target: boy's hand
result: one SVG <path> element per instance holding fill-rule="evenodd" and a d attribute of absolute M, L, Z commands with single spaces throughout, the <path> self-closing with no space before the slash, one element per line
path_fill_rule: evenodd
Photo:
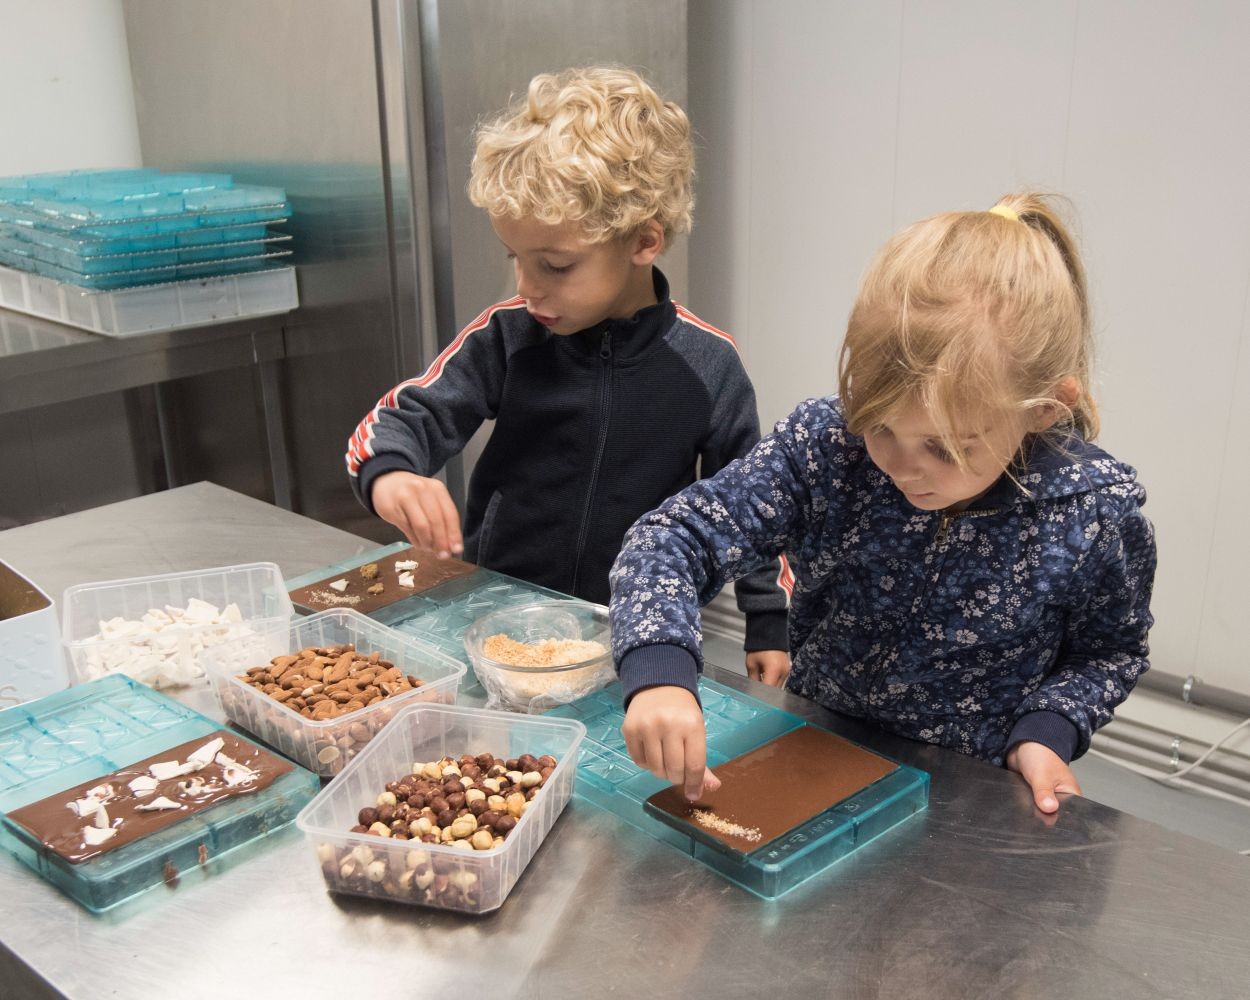
<path fill-rule="evenodd" d="M 424 477 L 405 471 L 392 471 L 379 476 L 372 485 L 371 500 L 375 510 L 383 519 L 400 529 L 415 547 L 434 550 L 441 559 L 463 552 L 459 514 L 444 484 L 437 479 Z"/>
<path fill-rule="evenodd" d="M 1017 744 L 1009 753 L 1006 760 L 1007 769 L 1020 773 L 1031 788 L 1038 809 L 1048 814 L 1057 812 L 1059 805 L 1057 794 L 1064 793 L 1082 795 L 1081 789 L 1071 768 L 1049 748 L 1040 743 L 1027 741 Z"/>
<path fill-rule="evenodd" d="M 716 791 L 721 783 L 706 766 L 706 742 L 702 713 L 694 696 L 683 687 L 661 686 L 639 691 L 630 701 L 622 731 L 631 758 L 640 766 L 675 785 L 682 785 L 687 800 L 696 801 L 704 791 Z"/>
<path fill-rule="evenodd" d="M 774 687 L 783 687 L 791 669 L 789 654 L 783 650 L 763 650 L 746 653 L 746 668 L 748 677 Z"/>

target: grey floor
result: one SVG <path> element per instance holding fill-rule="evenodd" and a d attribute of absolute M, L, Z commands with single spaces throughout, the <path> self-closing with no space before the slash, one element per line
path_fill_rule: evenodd
<path fill-rule="evenodd" d="M 1165 786 L 1105 759 L 1087 755 L 1072 765 L 1086 797 L 1124 812 L 1233 851 L 1250 850 L 1250 808 L 1182 788 Z M 709 661 L 728 669 L 745 674 L 742 650 L 739 643 L 714 635 L 706 635 L 705 640 L 705 656 Z"/>

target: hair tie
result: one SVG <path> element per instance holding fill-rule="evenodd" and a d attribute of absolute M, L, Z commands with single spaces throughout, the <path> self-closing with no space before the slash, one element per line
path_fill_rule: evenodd
<path fill-rule="evenodd" d="M 997 205 L 988 210 L 990 214 L 994 214 L 1013 222 L 1020 222 L 1019 214 L 1003 205 Z"/>

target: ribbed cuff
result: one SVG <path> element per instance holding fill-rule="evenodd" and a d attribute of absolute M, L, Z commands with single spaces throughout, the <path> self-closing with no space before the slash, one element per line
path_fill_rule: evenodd
<path fill-rule="evenodd" d="M 1055 752 L 1066 764 L 1071 762 L 1079 741 L 1079 733 L 1077 727 L 1063 715 L 1049 711 L 1035 711 L 1022 716 L 1013 726 L 1004 755 L 1021 742 L 1039 742 Z"/>
<path fill-rule="evenodd" d="M 405 471 L 420 475 L 412 464 L 402 455 L 395 453 L 385 453 L 369 460 L 361 466 L 357 474 L 361 501 L 372 514 L 377 514 L 372 502 L 371 495 L 373 484 L 380 475 L 395 471 Z"/>
<path fill-rule="evenodd" d="M 699 668 L 696 658 L 685 648 L 669 644 L 655 644 L 635 648 L 626 653 L 618 668 L 623 690 L 623 701 L 626 708 L 634 695 L 644 689 L 660 686 L 676 686 L 687 690 L 699 701 L 697 684 Z"/>
<path fill-rule="evenodd" d="M 744 651 L 749 652 L 772 650 L 789 651 L 788 640 L 788 612 L 784 610 L 776 611 L 746 613 L 746 619 Z"/>

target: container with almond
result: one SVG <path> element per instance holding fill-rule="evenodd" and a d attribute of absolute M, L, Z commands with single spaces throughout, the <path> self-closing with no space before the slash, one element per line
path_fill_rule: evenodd
<path fill-rule="evenodd" d="M 218 701 L 226 717 L 323 777 L 336 775 L 400 709 L 417 702 L 453 704 L 466 666 L 436 650 L 350 609 L 334 609 L 299 619 L 291 628 L 259 633 L 250 642 L 247 670 L 240 672 L 238 649 L 228 660 L 207 654 L 205 662 Z"/>

